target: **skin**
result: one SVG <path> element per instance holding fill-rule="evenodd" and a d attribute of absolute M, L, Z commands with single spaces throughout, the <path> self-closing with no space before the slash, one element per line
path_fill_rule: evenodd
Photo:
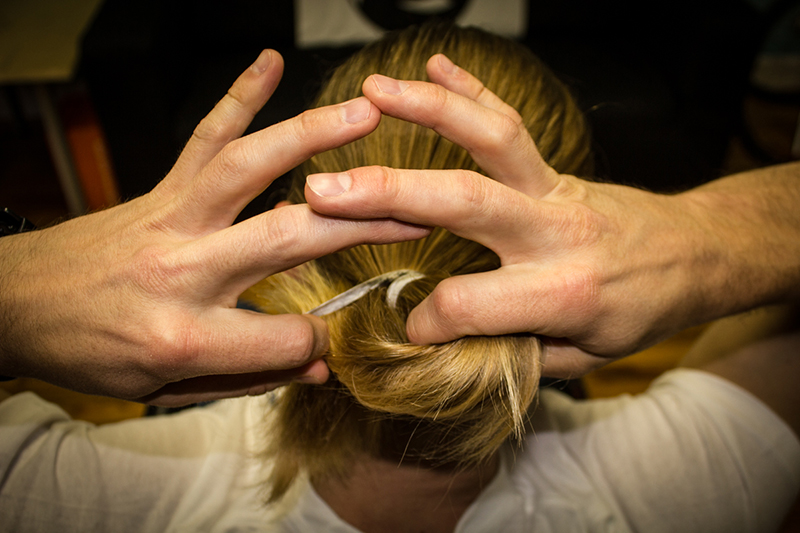
<path fill-rule="evenodd" d="M 383 113 L 428 127 L 465 148 L 493 180 L 469 171 L 421 171 L 371 167 L 353 169 L 345 173 L 308 175 L 305 196 L 313 210 L 328 215 L 364 219 L 389 217 L 415 224 L 439 226 L 493 249 L 503 264 L 497 271 L 446 279 L 411 313 L 406 327 L 410 339 L 417 343 L 439 343 L 465 336 L 531 332 L 548 338 L 544 374 L 557 377 L 576 377 L 615 359 L 643 349 L 687 327 L 769 303 L 798 300 L 800 290 L 800 164 L 785 165 L 728 177 L 679 195 L 661 195 L 629 187 L 591 182 L 556 172 L 543 161 L 517 113 L 473 77 L 440 54 L 431 58 L 426 66 L 432 83 L 393 80 L 376 74 L 364 80 L 363 92 Z"/>
<path fill-rule="evenodd" d="M 329 372 L 319 359 L 328 347 L 324 322 L 312 316 L 263 316 L 234 308 L 237 295 L 253 282 L 311 259 L 351 245 L 413 239 L 427 234 L 423 226 L 439 225 L 496 250 L 504 264 L 494 272 L 445 280 L 409 317 L 408 336 L 417 343 L 441 342 L 467 335 L 529 331 L 549 338 L 545 374 L 572 377 L 650 345 L 686 327 L 768 303 L 797 300 L 800 290 L 800 164 L 786 165 L 726 178 L 680 195 L 667 196 L 560 175 L 544 163 L 515 112 L 468 74 L 437 54 L 427 64 L 432 83 L 394 81 L 372 75 L 362 86 L 367 98 L 316 110 L 240 139 L 251 119 L 272 94 L 283 70 L 279 54 L 266 50 L 199 126 L 169 175 L 150 193 L 126 204 L 37 232 L 0 239 L 0 375 L 35 377 L 81 391 L 171 406 L 265 391 L 292 380 L 324 382 Z M 310 155 L 366 135 L 378 125 L 381 112 L 427 126 L 465 147 L 495 181 L 464 171 L 404 171 L 371 167 L 340 174 L 309 176 L 306 196 L 309 203 L 275 210 L 231 227 L 237 213 L 275 178 Z"/>
<path fill-rule="evenodd" d="M 454 531 L 458 521 L 496 474 L 499 462 L 496 455 L 484 464 L 455 471 L 444 469 L 440 470 L 376 458 L 365 455 L 356 461 L 347 479 L 327 479 L 313 482 L 315 490 L 338 516 L 359 530 L 368 533 L 388 531 L 415 533 L 422 531 L 433 533 Z"/>
<path fill-rule="evenodd" d="M 198 126 L 170 173 L 152 192 L 117 207 L 77 218 L 45 230 L 0 239 L 0 375 L 37 378 L 76 390 L 163 405 L 175 405 L 264 392 L 291 380 L 324 383 L 329 373 L 321 358 L 329 344 L 325 322 L 313 316 L 267 316 L 235 308 L 238 295 L 258 280 L 311 259 L 363 242 L 378 243 L 423 237 L 428 230 L 392 220 L 354 221 L 321 216 L 302 204 L 275 210 L 231 226 L 240 210 L 275 179 L 313 154 L 350 142 L 371 132 L 380 121 L 380 112 L 364 98 L 312 111 L 241 138 L 252 118 L 267 101 L 280 80 L 284 63 L 277 52 L 265 50 Z"/>

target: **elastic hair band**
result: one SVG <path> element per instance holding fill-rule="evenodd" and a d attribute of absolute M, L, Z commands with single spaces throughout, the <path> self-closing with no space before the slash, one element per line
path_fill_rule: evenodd
<path fill-rule="evenodd" d="M 424 277 L 422 273 L 412 270 L 397 270 L 374 277 L 347 290 L 305 313 L 317 316 L 324 316 L 339 310 L 358 300 L 373 290 L 388 285 L 386 300 L 390 307 L 395 308 L 399 294 L 408 283 Z"/>
<path fill-rule="evenodd" d="M 386 304 L 393 309 L 397 309 L 397 300 L 404 287 L 408 284 L 426 276 L 420 272 L 412 271 L 408 271 L 407 273 L 394 280 L 388 287 L 386 295 Z"/>

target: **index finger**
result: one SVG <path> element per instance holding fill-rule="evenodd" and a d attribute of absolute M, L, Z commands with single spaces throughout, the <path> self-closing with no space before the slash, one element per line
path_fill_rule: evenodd
<path fill-rule="evenodd" d="M 401 170 L 384 167 L 364 167 L 341 173 L 312 174 L 307 177 L 305 196 L 309 206 L 315 211 L 326 215 L 356 219 L 379 219 L 388 218 L 419 225 L 442 227 L 459 236 L 482 244 L 499 255 L 504 264 L 514 262 L 528 250 L 537 250 L 553 233 L 559 215 L 557 206 L 548 202 L 538 201 L 477 173 L 463 170 Z"/>
<path fill-rule="evenodd" d="M 229 143 L 217 154 L 176 198 L 177 211 L 181 214 L 180 223 L 189 232 L 215 231 L 229 226 L 243 208 L 275 179 L 313 155 L 345 144 L 364 136 L 376 128 L 381 116 L 366 98 L 361 97 L 344 103 L 306 111 L 298 116 Z"/>
<path fill-rule="evenodd" d="M 256 114 L 272 95 L 279 83 L 283 70 L 283 61 L 280 54 L 272 50 L 263 50 L 257 59 L 246 71 L 241 74 L 223 97 L 206 117 L 199 123 L 180 155 L 172 172 L 161 184 L 162 189 L 169 188 L 173 191 L 177 191 L 184 187 L 227 143 L 241 136 L 249 125 Z"/>
<path fill-rule="evenodd" d="M 430 229 L 387 219 L 357 221 L 322 216 L 312 211 L 307 204 L 287 206 L 253 217 L 222 231 L 216 232 L 192 244 L 192 256 L 198 265 L 202 265 L 211 281 L 200 290 L 212 298 L 217 294 L 241 294 L 244 290 L 265 277 L 319 257 L 360 244 L 379 244 L 418 239 L 430 234 Z"/>

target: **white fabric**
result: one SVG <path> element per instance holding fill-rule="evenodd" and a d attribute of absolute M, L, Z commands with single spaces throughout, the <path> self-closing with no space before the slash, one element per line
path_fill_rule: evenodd
<path fill-rule="evenodd" d="M 352 0 L 295 0 L 295 26 L 296 43 L 299 48 L 332 47 L 363 44 L 379 39 L 385 32 L 361 13 Z M 514 39 L 522 37 L 527 28 L 527 2 L 523 0 L 471 0 L 456 20 L 459 26 L 476 26 L 492 33 Z"/>
<path fill-rule="evenodd" d="M 541 532 L 742 532 L 762 533 L 775 530 L 800 488 L 800 442 L 790 429 L 757 399 L 731 383 L 701 371 L 679 370 L 666 373 L 642 396 L 579 402 L 551 389 L 543 391 L 532 431 L 521 449 L 504 448 L 499 474 L 459 521 L 458 533 L 534 531 Z M 99 427 L 71 420 L 58 408 L 27 392 L 0 402 L 0 531 L 72 532 L 109 531 L 238 531 L 355 532 L 332 512 L 305 482 L 300 482 L 279 507 L 264 507 L 258 487 L 262 474 L 255 456 L 269 398 L 232 400 L 171 416 L 155 417 Z"/>

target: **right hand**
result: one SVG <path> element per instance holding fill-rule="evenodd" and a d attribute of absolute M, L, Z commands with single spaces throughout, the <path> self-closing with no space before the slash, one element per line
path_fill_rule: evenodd
<path fill-rule="evenodd" d="M 560 175 L 544 162 L 518 114 L 469 74 L 439 55 L 428 61 L 428 73 L 433 83 L 394 80 L 374 74 L 363 83 L 363 92 L 383 113 L 425 126 L 467 149 L 478 164 L 494 181 L 472 172 L 455 170 L 427 171 L 366 167 L 339 174 L 309 175 L 305 198 L 314 210 L 327 215 L 363 219 L 388 217 L 416 224 L 439 226 L 491 248 L 500 257 L 502 266 L 496 271 L 450 278 L 442 282 L 409 316 L 406 333 L 415 343 L 439 343 L 470 335 L 498 335 L 528 331 L 548 338 L 544 375 L 568 377 L 583 374 L 612 360 L 640 350 L 680 330 L 709 318 L 706 302 L 718 288 L 702 273 L 712 273 L 723 251 L 703 240 L 700 208 L 684 196 L 659 195 L 628 187 L 589 182 L 570 175 Z"/>

